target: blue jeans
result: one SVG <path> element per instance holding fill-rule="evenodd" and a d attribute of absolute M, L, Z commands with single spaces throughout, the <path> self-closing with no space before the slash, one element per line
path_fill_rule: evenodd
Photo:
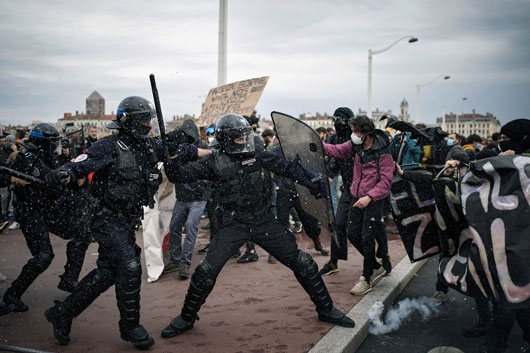
<path fill-rule="evenodd" d="M 170 246 L 170 262 L 176 262 L 188 268 L 191 264 L 192 252 L 195 245 L 201 215 L 206 205 L 206 201 L 182 202 L 176 201 L 173 211 L 170 223 L 170 236 L 169 240 Z M 183 246 L 182 243 L 182 228 L 185 224 L 186 228 L 186 235 Z"/>
<path fill-rule="evenodd" d="M 338 180 L 339 176 L 337 175 L 332 179 L 332 183 L 330 184 L 331 194 L 332 205 L 334 214 L 338 213 L 337 212 L 338 203 L 337 196 L 337 188 Z"/>

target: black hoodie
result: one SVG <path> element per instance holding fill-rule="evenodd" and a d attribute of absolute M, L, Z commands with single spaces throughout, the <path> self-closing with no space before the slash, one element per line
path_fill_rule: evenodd
<path fill-rule="evenodd" d="M 175 194 L 177 201 L 183 202 L 206 201 L 210 198 L 211 190 L 211 182 L 204 180 L 200 180 L 190 183 L 175 183 Z M 176 129 L 182 131 L 188 140 L 187 142 L 201 148 L 208 149 L 208 144 L 200 139 L 198 129 L 193 120 L 189 119 L 182 122 L 184 123 Z"/>

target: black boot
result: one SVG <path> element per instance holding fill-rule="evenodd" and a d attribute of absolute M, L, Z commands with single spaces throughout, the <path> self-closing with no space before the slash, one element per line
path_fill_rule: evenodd
<path fill-rule="evenodd" d="M 195 320 L 193 320 L 189 322 L 183 319 L 181 315 L 175 317 L 170 323 L 161 333 L 161 337 L 166 338 L 170 338 L 178 335 L 185 331 L 190 329 L 193 327 Z"/>
<path fill-rule="evenodd" d="M 355 325 L 354 321 L 345 316 L 344 314 L 333 306 L 333 302 L 318 270 L 318 267 L 311 257 L 306 253 L 300 250 L 297 260 L 297 262 L 293 271 L 298 281 L 310 296 L 311 299 L 316 306 L 319 320 L 328 322 L 345 327 L 354 327 Z"/>
<path fill-rule="evenodd" d="M 116 295 L 120 317 L 119 326 L 122 339 L 131 342 L 137 349 L 146 349 L 154 344 L 154 340 L 139 323 L 140 313 L 140 301 L 141 269 L 140 258 L 136 258 L 120 266 L 116 278 Z"/>
<path fill-rule="evenodd" d="M 471 327 L 462 329 L 461 334 L 465 337 L 477 337 L 484 336 L 486 333 L 489 325 L 491 321 L 491 319 L 481 319 L 479 318 L 478 322 L 472 326 Z"/>
<path fill-rule="evenodd" d="M 167 327 L 160 333 L 163 338 L 168 338 L 173 337 L 193 327 L 194 323 L 198 318 L 197 314 L 209 294 L 214 286 L 217 275 L 210 266 L 208 262 L 203 259 L 196 268 L 191 278 L 190 285 L 187 292 L 181 314 L 173 319 Z"/>
<path fill-rule="evenodd" d="M 57 287 L 61 290 L 67 292 L 72 293 L 78 285 L 78 281 L 73 279 L 70 279 L 63 275 Z"/>
<path fill-rule="evenodd" d="M 45 311 L 45 316 L 48 322 L 50 322 L 53 326 L 53 331 L 54 335 L 57 340 L 61 345 L 65 345 L 69 344 L 70 340 L 70 334 L 72 322 L 73 317 L 68 314 L 65 309 L 61 302 L 55 300 L 55 306 L 52 307 Z"/>
<path fill-rule="evenodd" d="M 350 328 L 355 326 L 355 322 L 339 310 L 334 307 L 330 311 L 324 312 L 318 311 L 318 318 L 319 320 L 335 324 L 344 327 L 350 327 Z"/>
<path fill-rule="evenodd" d="M 0 302 L 0 316 L 7 314 L 13 311 L 14 307 L 14 305 L 10 304 L 6 304 L 2 302 Z"/>
<path fill-rule="evenodd" d="M 25 312 L 29 310 L 28 306 L 17 296 L 14 294 L 12 288 L 9 288 L 5 293 L 3 297 L 3 301 L 6 305 L 11 307 L 13 312 Z"/>
<path fill-rule="evenodd" d="M 148 333 L 142 325 L 139 325 L 134 328 L 122 330 L 120 328 L 121 338 L 124 340 L 132 343 L 136 348 L 140 350 L 144 350 L 150 347 L 154 344 L 154 340 Z"/>

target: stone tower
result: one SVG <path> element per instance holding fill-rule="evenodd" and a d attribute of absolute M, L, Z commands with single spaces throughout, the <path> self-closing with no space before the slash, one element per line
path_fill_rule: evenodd
<path fill-rule="evenodd" d="M 105 113 L 105 101 L 103 97 L 96 91 L 94 91 L 86 100 L 86 114 L 89 116 L 93 116 L 99 118 L 103 117 Z"/>
<path fill-rule="evenodd" d="M 410 122 L 409 107 L 409 105 L 405 98 L 404 97 L 400 105 L 400 113 L 399 120 L 405 121 L 406 122 Z"/>

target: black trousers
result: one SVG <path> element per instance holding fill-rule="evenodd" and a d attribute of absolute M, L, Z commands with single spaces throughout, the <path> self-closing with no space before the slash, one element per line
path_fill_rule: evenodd
<path fill-rule="evenodd" d="M 54 254 L 49 235 L 50 232 L 59 236 L 64 239 L 70 239 L 67 245 L 67 261 L 65 265 L 65 272 L 61 277 L 73 280 L 77 280 L 83 265 L 86 251 L 90 243 L 90 238 L 88 234 L 83 235 L 79 233 L 79 229 L 74 221 L 67 217 L 60 217 L 51 209 L 41 210 L 26 203 L 20 202 L 17 206 L 17 219 L 19 223 L 32 257 L 24 266 L 20 274 L 12 284 L 9 290 L 14 296 L 19 297 L 25 292 L 38 276 L 48 268 L 54 258 Z"/>
<path fill-rule="evenodd" d="M 380 267 L 379 263 L 376 261 L 375 244 L 376 239 L 380 239 L 381 235 L 385 230 L 382 220 L 384 204 L 384 200 L 379 201 L 372 201 L 363 209 L 355 207 L 350 207 L 348 222 L 348 236 L 357 250 L 364 256 L 363 265 L 363 275 L 368 282 L 374 269 Z M 357 198 L 352 197 L 352 206 L 357 202 Z"/>
<path fill-rule="evenodd" d="M 527 344 L 530 344 L 530 308 L 516 309 L 505 303 L 499 303 L 493 307 L 493 319 L 488 329 L 485 344 L 489 352 L 499 353 L 506 352 L 508 348 L 508 338 L 515 322 L 517 321 L 523 332 L 523 337 Z"/>
<path fill-rule="evenodd" d="M 353 237 L 349 236 L 347 232 L 349 210 L 352 204 L 352 200 L 353 198 L 349 190 L 343 190 L 341 195 L 339 199 L 336 213 L 335 217 L 336 231 L 337 239 L 339 244 L 337 245 L 334 240 L 331 243 L 331 261 L 336 264 L 338 260 L 347 260 L 347 240 L 348 238 L 353 245 Z"/>
<path fill-rule="evenodd" d="M 101 214 L 97 216 L 93 224 L 93 235 L 99 245 L 97 267 L 85 276 L 72 294 L 67 297 L 63 304 L 67 313 L 72 317 L 76 317 L 83 311 L 102 293 L 109 289 L 112 285 L 116 285 L 116 296 L 118 308 L 120 312 L 120 329 L 130 329 L 139 325 L 140 307 L 141 266 L 140 259 L 141 248 L 135 244 L 135 235 L 134 222 L 105 209 Z"/>
<path fill-rule="evenodd" d="M 320 235 L 321 229 L 318 223 L 318 220 L 305 211 L 302 207 L 299 197 L 284 189 L 280 188 L 277 193 L 276 205 L 277 209 L 277 217 L 280 224 L 287 228 L 289 225 L 289 216 L 291 208 L 295 209 L 307 235 L 312 239 L 316 238 Z"/>

